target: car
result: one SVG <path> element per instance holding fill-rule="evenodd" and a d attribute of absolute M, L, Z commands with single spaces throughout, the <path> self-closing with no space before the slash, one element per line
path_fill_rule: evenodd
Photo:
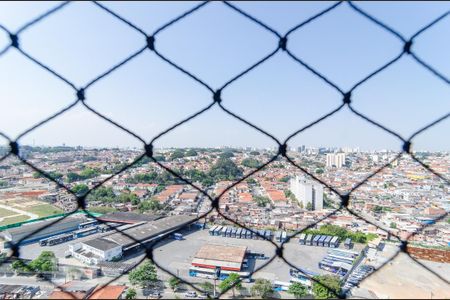
<path fill-rule="evenodd" d="M 153 299 L 157 299 L 161 298 L 161 293 L 158 291 L 151 291 L 148 295 L 149 298 Z"/>
<path fill-rule="evenodd" d="M 187 298 L 195 298 L 197 297 L 197 293 L 194 291 L 189 291 L 187 292 L 183 295 Z"/>

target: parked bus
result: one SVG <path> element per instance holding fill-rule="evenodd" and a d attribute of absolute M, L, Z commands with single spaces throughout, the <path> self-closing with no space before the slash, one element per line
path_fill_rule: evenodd
<path fill-rule="evenodd" d="M 265 236 L 265 230 L 259 230 L 257 231 L 259 235 L 258 234 L 258 239 L 263 240 Z"/>
<path fill-rule="evenodd" d="M 98 226 L 96 226 L 92 228 L 88 228 L 79 230 L 73 232 L 73 239 L 84 237 L 98 232 Z"/>
<path fill-rule="evenodd" d="M 306 243 L 306 234 L 301 234 L 299 238 L 299 242 L 301 245 L 305 245 Z"/>
<path fill-rule="evenodd" d="M 287 239 L 287 234 L 284 230 L 281 235 L 281 242 L 285 242 Z"/>
<path fill-rule="evenodd" d="M 220 224 L 214 231 L 214 236 L 219 236 L 221 235 L 221 231 L 223 227 L 224 226 L 220 226 Z"/>
<path fill-rule="evenodd" d="M 252 233 L 252 237 L 255 241 L 256 240 L 260 239 L 258 235 L 256 233 Z M 257 230 L 254 231 L 259 232 Z"/>
<path fill-rule="evenodd" d="M 219 226 L 215 225 L 209 229 L 209 235 L 211 236 L 215 235 L 214 234 L 215 229 Z"/>
<path fill-rule="evenodd" d="M 344 242 L 344 247 L 347 249 L 351 249 L 353 248 L 353 244 L 351 238 L 347 238 Z"/>
<path fill-rule="evenodd" d="M 326 235 L 322 235 L 318 242 L 318 245 L 323 247 L 324 246 L 324 242 L 327 237 Z"/>
<path fill-rule="evenodd" d="M 329 252 L 327 253 L 331 254 L 338 255 L 346 257 L 350 257 L 354 258 L 358 256 L 360 254 L 357 252 L 348 250 L 340 249 L 331 249 L 327 251 Z"/>
<path fill-rule="evenodd" d="M 312 244 L 314 246 L 318 246 L 318 242 L 321 237 L 321 235 L 315 235 L 313 239 Z"/>
<path fill-rule="evenodd" d="M 330 247 L 330 241 L 331 241 L 333 237 L 331 236 L 327 236 L 325 240 L 324 241 L 324 247 Z"/>
<path fill-rule="evenodd" d="M 305 245 L 309 245 L 310 247 L 312 245 L 313 235 L 309 234 L 306 236 L 305 243 Z"/>
<path fill-rule="evenodd" d="M 246 239 L 252 239 L 253 234 L 250 230 L 246 230 Z"/>
<path fill-rule="evenodd" d="M 336 236 L 331 239 L 329 247 L 337 248 L 339 245 L 339 238 Z"/>
<path fill-rule="evenodd" d="M 237 229 L 236 228 L 232 228 L 231 230 L 231 234 L 230 237 L 232 238 L 236 238 L 236 233 Z"/>
<path fill-rule="evenodd" d="M 210 279 L 214 279 L 215 275 L 215 269 L 209 269 L 192 266 L 189 270 L 189 276 L 193 277 L 197 277 Z M 244 279 L 250 278 L 251 274 L 248 272 L 240 272 L 224 270 L 221 270 L 219 280 L 223 280 L 227 278 L 228 277 L 230 273 L 235 273 L 239 274 L 241 279 L 246 280 Z"/>
<path fill-rule="evenodd" d="M 40 246 L 51 246 L 63 243 L 74 239 L 73 235 L 70 233 L 66 234 L 63 234 L 52 237 L 47 238 L 39 241 Z"/>
<path fill-rule="evenodd" d="M 280 242 L 281 244 L 281 233 L 282 235 L 281 231 L 277 231 L 276 233 L 275 231 L 275 238 L 276 242 Z"/>
<path fill-rule="evenodd" d="M 226 226 L 224 226 L 221 231 L 220 234 L 223 238 L 224 237 L 226 236 L 226 231 L 227 233 L 228 227 Z"/>
<path fill-rule="evenodd" d="M 272 240 L 272 232 L 270 230 L 266 230 L 265 233 L 265 238 L 270 241 Z"/>
<path fill-rule="evenodd" d="M 226 237 L 231 237 L 232 230 L 235 228 L 231 227 L 228 227 L 228 229 L 226 233 Z"/>
<path fill-rule="evenodd" d="M 241 238 L 241 234 L 243 230 L 242 228 L 238 228 L 236 232 L 235 237 L 240 239 Z"/>
<path fill-rule="evenodd" d="M 92 220 L 90 221 L 89 221 L 79 224 L 78 227 L 79 230 L 94 226 L 98 224 L 98 221 L 96 220 Z"/>
<path fill-rule="evenodd" d="M 273 290 L 278 292 L 281 291 L 288 291 L 289 287 L 293 284 L 290 282 L 274 281 L 273 286 Z"/>

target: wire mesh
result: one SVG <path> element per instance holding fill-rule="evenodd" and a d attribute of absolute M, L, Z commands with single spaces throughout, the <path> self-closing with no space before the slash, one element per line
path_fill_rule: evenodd
<path fill-rule="evenodd" d="M 402 152 L 397 155 L 393 161 L 403 155 L 408 155 L 429 172 L 436 176 L 448 185 L 450 180 L 417 158 L 411 150 L 413 139 L 437 124 L 449 118 L 449 112 L 406 138 L 355 109 L 352 104 L 352 95 L 355 90 L 375 76 L 389 68 L 405 56 L 409 56 L 418 64 L 433 74 L 435 78 L 449 85 L 449 79 L 435 68 L 419 57 L 414 51 L 414 46 L 419 36 L 449 16 L 449 10 L 409 37 L 405 37 L 393 28 L 363 10 L 353 2 L 336 2 L 324 10 L 299 23 L 284 34 L 280 33 L 232 3 L 224 1 L 224 5 L 247 20 L 256 24 L 263 30 L 275 35 L 278 40 L 272 52 L 236 75 L 219 87 L 214 88 L 191 72 L 168 58 L 158 49 L 158 36 L 163 31 L 208 5 L 207 1 L 194 5 L 191 9 L 162 25 L 155 32 L 149 33 L 100 3 L 93 1 L 93 5 L 142 35 L 142 46 L 126 58 L 102 73 L 81 87 L 77 87 L 73 82 L 34 57 L 21 47 L 21 34 L 39 22 L 44 22 L 51 15 L 57 13 L 71 4 L 67 2 L 57 5 L 52 9 L 25 24 L 14 33 L 0 23 L 0 29 L 10 36 L 10 44 L 0 51 L 0 58 L 10 51 L 16 51 L 72 88 L 75 96 L 71 104 L 51 115 L 19 134 L 16 138 L 12 138 L 1 132 L 0 135 L 9 142 L 9 151 L 0 158 L 0 162 L 11 156 L 15 157 L 23 163 L 71 195 L 77 202 L 77 209 L 58 220 L 51 222 L 49 226 L 55 225 L 80 209 L 100 223 L 106 223 L 86 210 L 86 199 L 88 195 L 119 174 L 131 168 L 146 157 L 167 172 L 198 191 L 212 203 L 209 211 L 196 217 L 193 223 L 203 219 L 213 211 L 226 220 L 265 239 L 259 232 L 231 218 L 219 210 L 219 202 L 225 193 L 278 159 L 283 158 L 293 166 L 322 184 L 340 198 L 340 206 L 318 221 L 298 230 L 280 245 L 268 240 L 274 246 L 274 253 L 268 262 L 252 272 L 258 272 L 272 262 L 276 257 L 280 257 L 286 264 L 298 270 L 312 281 L 324 285 L 306 273 L 283 256 L 284 246 L 289 240 L 333 215 L 339 212 L 346 212 L 380 229 L 389 231 L 349 207 L 354 192 L 370 179 L 384 170 L 392 161 L 379 168 L 357 184 L 347 193 L 340 192 L 294 161 L 287 153 L 288 143 L 291 139 L 337 113 L 346 107 L 356 116 L 396 138 L 402 145 Z M 79 195 L 62 182 L 47 172 L 36 166 L 20 155 L 20 147 L 19 140 L 33 131 L 77 106 L 84 107 L 99 117 L 142 142 L 143 152 L 136 159 L 96 185 L 83 195 Z M 137 134 L 91 107 L 86 92 L 94 85 L 142 54 L 147 50 L 209 91 L 211 95 L 211 102 L 207 106 L 156 135 L 148 142 Z M 200 187 L 156 159 L 153 150 L 155 142 L 178 127 L 207 112 L 215 106 L 219 107 L 223 112 L 271 139 L 278 145 L 278 152 L 265 163 L 231 184 L 220 194 L 213 197 Z M 343 102 L 333 110 L 307 125 L 295 131 L 283 141 L 223 106 L 227 99 L 222 99 L 222 93 L 227 87 L 276 55 L 286 55 L 309 72 L 340 93 Z M 341 88 L 330 79 L 291 52 L 289 48 L 289 39 L 290 35 L 327 14 L 342 5 L 348 5 L 354 12 L 401 41 L 403 46 L 395 57 L 361 79 L 348 90 Z M 446 279 L 410 255 L 408 248 L 409 240 L 424 230 L 428 224 L 405 239 L 390 233 L 402 242 L 398 252 L 385 263 L 392 260 L 402 251 L 418 264 L 448 283 Z M 122 234 L 141 246 L 146 252 L 145 258 L 151 259 L 159 268 L 176 277 L 169 269 L 152 259 L 155 243 L 145 244 L 117 228 L 113 227 L 111 229 Z M 40 228 L 24 237 L 18 242 L 12 245 L 12 253 L 5 262 L 19 259 L 20 242 L 44 229 Z M 346 298 L 346 294 L 326 286 L 337 298 Z M 198 291 L 197 286 L 178 278 Z M 444 219 L 449 213 L 444 213 L 436 221 Z M 118 278 L 114 278 L 104 285 L 112 284 Z M 228 291 L 224 290 L 217 297 L 221 296 Z"/>

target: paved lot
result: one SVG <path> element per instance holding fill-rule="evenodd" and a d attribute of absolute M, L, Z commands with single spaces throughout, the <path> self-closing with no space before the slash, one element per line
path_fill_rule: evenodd
<path fill-rule="evenodd" d="M 370 276 L 361 283 L 361 289 L 373 292 L 379 298 L 406 298 L 415 299 L 422 298 L 437 299 L 441 298 L 450 299 L 450 291 L 448 283 L 440 279 L 419 265 L 413 262 L 406 254 L 401 253 L 391 262 L 390 262 L 381 269 Z M 448 264 L 443 264 L 420 261 L 436 271 L 448 280 L 449 269 Z M 355 296 L 359 291 L 355 291 Z"/>
<path fill-rule="evenodd" d="M 216 236 L 210 236 L 207 230 L 199 230 L 186 235 L 184 240 L 178 241 L 163 242 L 154 252 L 154 258 L 157 263 L 167 267 L 172 272 L 189 281 L 196 282 L 195 278 L 189 277 L 188 273 L 192 260 L 194 256 L 201 246 L 209 243 L 214 244 L 219 244 L 231 246 L 246 246 L 253 252 L 263 253 L 269 257 L 275 256 L 275 247 L 269 242 L 262 240 L 252 240 L 220 237 Z M 326 255 L 329 248 L 298 245 L 298 239 L 294 239 L 289 243 L 285 245 L 284 255 L 286 259 L 296 266 L 303 269 L 316 273 L 323 274 L 326 272 L 318 268 L 318 262 Z M 275 258 L 272 262 L 254 275 L 253 278 L 266 278 L 270 280 L 289 281 L 290 277 L 288 269 L 292 268 L 279 258 Z M 252 272 L 255 268 L 259 268 L 268 262 L 268 260 L 250 260 L 249 267 L 246 271 Z"/>

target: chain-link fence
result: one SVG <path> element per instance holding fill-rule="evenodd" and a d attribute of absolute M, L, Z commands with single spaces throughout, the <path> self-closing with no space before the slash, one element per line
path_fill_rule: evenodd
<path fill-rule="evenodd" d="M 1 162 L 12 155 L 77 199 L 77 209 L 86 210 L 86 197 L 114 177 L 139 163 L 142 159 L 147 158 L 164 170 L 199 192 L 211 202 L 210 211 L 196 217 L 192 223 L 202 220 L 213 211 L 226 220 L 259 236 L 259 231 L 247 227 L 223 213 L 219 208 L 219 201 L 225 193 L 278 159 L 283 158 L 299 170 L 325 186 L 340 198 L 340 206 L 323 218 L 297 231 L 279 245 L 269 240 L 275 249 L 274 254 L 268 262 L 253 272 L 257 272 L 268 265 L 277 257 L 293 268 L 298 269 L 294 264 L 284 257 L 283 252 L 285 243 L 338 212 L 346 212 L 383 230 L 389 230 L 366 218 L 350 207 L 353 192 L 370 179 L 384 170 L 393 160 L 378 169 L 356 185 L 347 193 L 343 194 L 294 161 L 287 153 L 288 144 L 291 139 L 340 111 L 346 107 L 356 116 L 396 138 L 403 144 L 401 153 L 396 156 L 394 160 L 403 155 L 408 155 L 424 168 L 448 185 L 449 180 L 417 158 L 410 149 L 415 137 L 448 118 L 450 114 L 446 112 L 443 116 L 405 138 L 395 131 L 377 122 L 355 109 L 352 104 L 352 93 L 359 87 L 369 81 L 373 77 L 394 65 L 404 56 L 409 56 L 418 64 L 434 75 L 436 79 L 449 85 L 449 79 L 435 68 L 419 57 L 414 50 L 414 46 L 420 35 L 447 17 L 450 12 L 446 12 L 411 36 L 405 37 L 393 28 L 364 11 L 356 4 L 349 2 L 338 2 L 305 20 L 284 33 L 280 33 L 232 3 L 223 2 L 224 6 L 259 26 L 262 31 L 266 31 L 277 37 L 278 41 L 272 52 L 235 76 L 218 88 L 214 88 L 191 72 L 166 57 L 158 48 L 158 38 L 160 33 L 206 6 L 208 2 L 196 3 L 191 9 L 167 22 L 151 33 L 145 31 L 124 18 L 103 4 L 95 2 L 92 4 L 142 35 L 142 47 L 92 80 L 83 87 L 78 87 L 70 80 L 49 67 L 43 62 L 35 58 L 21 47 L 21 34 L 40 22 L 45 22 L 47 17 L 58 12 L 72 3 L 65 2 L 23 25 L 19 30 L 14 33 L 0 23 L 0 29 L 9 35 L 10 43 L 0 51 L 0 58 L 9 51 L 16 51 L 72 88 L 75 96 L 71 104 L 19 134 L 16 138 L 12 138 L 1 132 L 0 135 L 9 142 L 9 152 L 0 158 Z M 59 180 L 55 178 L 49 173 L 36 166 L 20 155 L 20 139 L 36 129 L 69 111 L 76 106 L 82 106 L 93 113 L 141 142 L 144 150 L 136 159 L 96 185 L 86 193 L 80 196 Z M 278 152 L 268 161 L 229 186 L 220 194 L 213 197 L 205 190 L 155 158 L 153 148 L 155 142 L 176 128 L 207 112 L 215 106 L 219 107 L 222 112 L 251 127 L 272 140 L 278 145 Z M 146 51 L 150 52 L 209 91 L 211 95 L 211 101 L 209 105 L 161 132 L 148 141 L 90 106 L 86 92 L 93 86 Z M 295 131 L 283 141 L 248 121 L 244 116 L 240 116 L 226 108 L 223 104 L 222 93 L 227 87 L 276 55 L 286 55 L 291 58 L 293 64 L 298 64 L 329 86 L 339 92 L 342 97 L 342 102 L 338 107 L 302 128 Z M 354 13 L 363 16 L 366 20 L 378 26 L 402 42 L 403 46 L 396 56 L 360 80 L 348 90 L 342 89 L 330 79 L 291 52 L 289 48 L 289 39 L 292 33 L 298 31 L 342 5 L 348 5 Z M 408 241 L 429 225 L 424 225 L 421 229 L 410 235 L 408 239 L 403 239 L 391 232 L 401 243 L 399 250 L 389 261 L 402 252 L 406 254 L 417 263 L 448 283 L 447 280 L 411 256 L 408 251 Z M 153 259 L 154 243 L 146 244 L 116 227 L 110 229 L 120 233 L 141 246 L 146 252 L 146 258 Z M 5 261 L 18 259 L 21 248 L 19 242 L 44 229 L 41 228 L 12 244 L 12 255 Z M 345 294 L 328 287 L 338 298 L 346 298 Z M 51 222 L 50 226 L 60 222 L 75 212 L 76 210 L 56 221 Z M 175 276 L 164 266 L 155 262 L 159 268 Z M 101 223 L 106 223 L 86 211 L 84 212 Z M 438 221 L 448 216 L 447 212 L 434 221 Z M 312 282 L 319 282 L 314 278 L 304 273 Z M 185 282 L 195 289 L 200 289 L 191 283 Z M 115 278 L 106 284 L 114 283 Z"/>

